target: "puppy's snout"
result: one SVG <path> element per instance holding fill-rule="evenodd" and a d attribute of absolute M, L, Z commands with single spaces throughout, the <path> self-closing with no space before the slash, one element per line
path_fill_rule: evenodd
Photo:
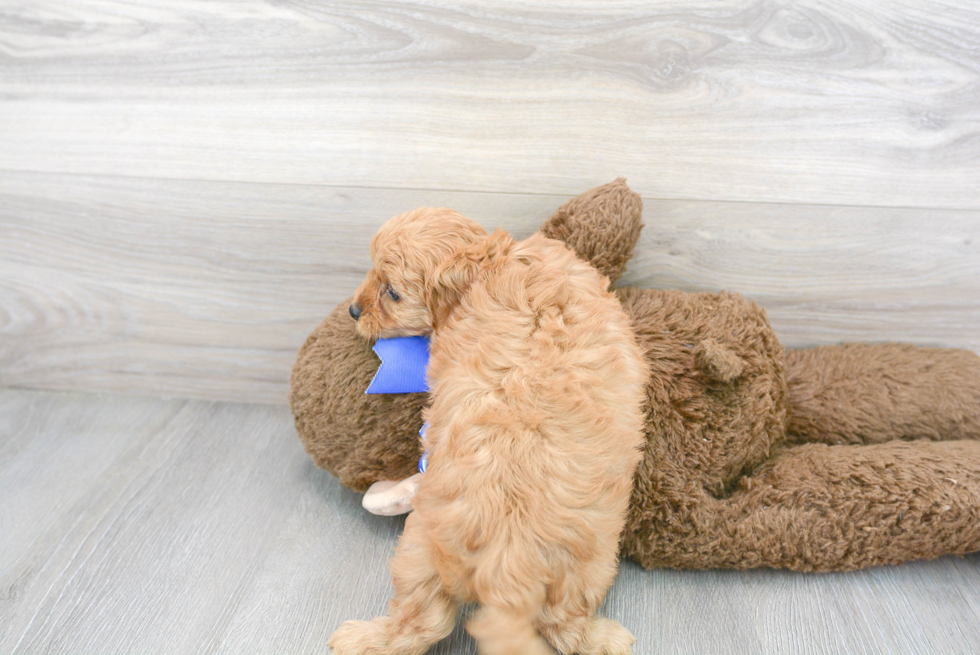
<path fill-rule="evenodd" d="M 349 312 L 351 316 L 354 320 L 358 320 L 363 310 L 361 306 L 357 303 L 352 303 L 349 308 Z"/>

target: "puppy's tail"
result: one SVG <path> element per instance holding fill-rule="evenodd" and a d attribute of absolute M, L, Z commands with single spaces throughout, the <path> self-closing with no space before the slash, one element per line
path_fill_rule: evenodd
<path fill-rule="evenodd" d="M 533 619 L 538 610 L 506 608 L 484 605 L 468 623 L 466 628 L 477 641 L 481 655 L 552 655 L 554 652 L 536 630 Z"/>

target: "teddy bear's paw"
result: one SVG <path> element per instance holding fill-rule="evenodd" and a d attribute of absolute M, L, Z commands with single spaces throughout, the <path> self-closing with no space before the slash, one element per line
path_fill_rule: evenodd
<path fill-rule="evenodd" d="M 587 642 L 580 647 L 577 655 L 631 655 L 632 651 L 631 646 L 635 641 L 635 637 L 623 626 L 614 620 L 603 618 L 595 618 L 592 623 Z"/>
<path fill-rule="evenodd" d="M 382 617 L 369 621 L 346 621 L 331 637 L 328 645 L 333 651 L 334 655 L 389 655 L 389 650 L 387 646 L 387 627 L 390 620 L 388 617 Z"/>

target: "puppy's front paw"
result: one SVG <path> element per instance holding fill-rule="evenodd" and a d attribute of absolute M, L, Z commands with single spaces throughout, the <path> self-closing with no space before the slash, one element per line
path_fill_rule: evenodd
<path fill-rule="evenodd" d="M 331 637 L 328 645 L 333 651 L 335 655 L 387 655 L 388 651 L 387 646 L 386 629 L 389 621 L 388 617 L 382 617 L 369 621 L 346 621 Z"/>

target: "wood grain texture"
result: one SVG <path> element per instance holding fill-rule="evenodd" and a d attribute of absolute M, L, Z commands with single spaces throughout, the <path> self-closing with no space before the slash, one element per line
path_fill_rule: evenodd
<path fill-rule="evenodd" d="M 404 521 L 369 515 L 360 508 L 360 498 L 310 463 L 293 431 L 288 410 L 278 407 L 3 389 L 0 393 L 0 630 L 1 653 L 321 653 L 330 634 L 346 618 L 370 618 L 385 610 L 391 586 L 386 566 Z M 974 555 L 843 574 L 811 575 L 779 571 L 647 571 L 625 562 L 601 612 L 627 625 L 637 637 L 634 653 L 967 653 L 980 643 L 980 556 Z M 431 651 L 435 655 L 474 655 L 474 643 L 461 628 Z"/>
<path fill-rule="evenodd" d="M 698 291 L 723 289 L 744 294 L 764 307 L 781 341 L 789 347 L 803 347 L 853 341 L 902 341 L 928 346 L 952 346 L 980 350 L 980 212 L 748 203 L 649 200 L 645 200 L 645 225 L 636 254 L 621 283 L 634 286 Z"/>
<path fill-rule="evenodd" d="M 513 1 L 428 2 L 312 1 L 44 0 L 4 5 L 0 22 L 0 169 L 198 179 L 474 191 L 574 194 L 600 180 L 626 175 L 645 197 L 980 209 L 980 12 L 975 4 L 942 0 L 896 3 L 875 0 L 583 2 L 569 0 L 535 7 Z"/>
<path fill-rule="evenodd" d="M 307 334 L 342 300 L 351 294 L 370 266 L 367 246 L 371 236 L 389 216 L 425 204 L 451 204 L 488 223 L 496 215 L 508 217 L 500 223 L 530 232 L 548 217 L 563 199 L 535 196 L 343 189 L 289 185 L 265 185 L 20 174 L 0 175 L 0 385 L 129 392 L 285 403 L 290 368 Z"/>
<path fill-rule="evenodd" d="M 156 395 L 283 403 L 296 351 L 316 324 L 353 291 L 370 266 L 366 245 L 378 226 L 391 215 L 419 205 L 452 205 L 487 226 L 503 226 L 519 237 L 533 232 L 567 196 L 407 191 L 18 173 L 0 176 L 0 386 L 117 391 Z M 766 307 L 781 340 L 790 347 L 856 340 L 899 341 L 980 349 L 980 212 L 645 200 L 645 232 L 623 282 L 643 287 L 740 291 Z"/>

